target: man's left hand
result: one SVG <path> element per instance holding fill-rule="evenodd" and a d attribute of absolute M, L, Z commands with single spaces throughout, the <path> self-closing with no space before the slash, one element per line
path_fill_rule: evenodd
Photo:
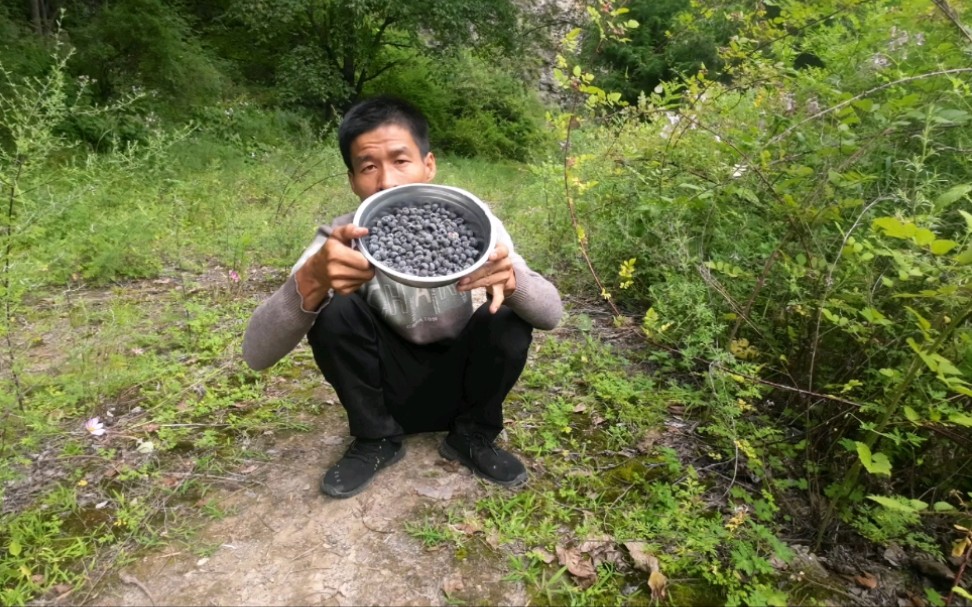
<path fill-rule="evenodd" d="M 513 294 L 516 288 L 516 279 L 507 247 L 501 243 L 496 246 L 485 264 L 475 272 L 459 281 L 457 288 L 460 292 L 465 291 L 470 291 L 476 288 L 487 288 L 492 294 L 492 299 L 489 310 L 492 314 L 497 312 L 505 298 Z"/>

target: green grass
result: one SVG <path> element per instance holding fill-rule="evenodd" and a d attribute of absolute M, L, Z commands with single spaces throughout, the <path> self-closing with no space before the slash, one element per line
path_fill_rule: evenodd
<path fill-rule="evenodd" d="M 11 276 L 14 282 L 31 287 L 11 303 L 20 321 L 10 327 L 19 390 L 7 372 L 0 377 L 6 425 L 0 441 L 0 481 L 5 481 L 5 512 L 0 519 L 0 604 L 22 604 L 80 589 L 95 571 L 121 562 L 140 547 L 191 536 L 199 514 L 215 520 L 228 514 L 207 498 L 210 477 L 231 476 L 247 461 L 264 457 L 255 446 L 264 432 L 306 431 L 311 427 L 305 415 L 318 411 L 321 381 L 308 352 L 297 351 L 275 367 L 274 376 L 287 380 L 285 390 L 272 386 L 265 375 L 247 370 L 239 355 L 243 329 L 254 306 L 277 286 L 320 224 L 357 207 L 335 145 L 326 141 L 316 148 L 259 150 L 251 155 L 202 136 L 160 139 L 140 153 L 92 156 L 65 167 L 23 202 L 40 214 L 28 233 L 29 247 L 18 250 Z M 500 206 L 526 174 L 515 165 L 441 159 L 439 181 L 468 188 Z M 448 540 L 457 535 L 419 524 L 410 530 L 428 544 Z M 85 421 L 95 416 L 108 426 L 105 436 L 93 436 L 84 429 Z M 22 409 L 12 397 L 16 391 L 23 396 Z"/>

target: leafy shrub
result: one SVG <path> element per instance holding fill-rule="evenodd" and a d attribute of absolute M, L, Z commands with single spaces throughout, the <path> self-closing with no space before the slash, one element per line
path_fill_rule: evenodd
<path fill-rule="evenodd" d="M 972 382 L 969 285 L 972 281 L 972 215 L 965 211 L 972 188 L 972 175 L 963 153 L 971 147 L 970 76 L 962 33 L 945 15 L 921 5 L 835 3 L 840 18 L 821 19 L 820 9 L 799 2 L 780 2 L 778 19 L 757 12 L 739 22 L 740 33 L 721 52 L 728 81 L 715 83 L 704 74 L 665 83 L 610 119 L 589 112 L 559 120 L 562 138 L 570 134 L 565 191 L 583 224 L 564 238 L 587 243 L 594 269 L 601 276 L 614 276 L 625 261 L 635 258 L 631 288 L 609 292 L 628 309 L 640 308 L 648 338 L 681 351 L 686 365 L 719 389 L 703 429 L 737 458 L 747 445 L 746 464 L 761 479 L 766 465 L 776 477 L 792 476 L 811 489 L 817 533 L 841 516 L 876 541 L 906 540 L 918 517 L 897 518 L 891 535 L 861 521 L 890 519 L 867 515 L 860 502 L 867 491 L 946 497 L 969 481 L 952 452 L 970 440 Z M 562 76 L 589 107 L 599 108 L 606 97 L 578 67 Z M 825 66 L 803 71 L 789 67 L 800 52 L 813 52 Z M 587 272 L 580 264 L 565 269 Z M 758 428 L 777 428 L 769 436 Z"/>
<path fill-rule="evenodd" d="M 430 60 L 414 60 L 406 67 L 390 71 L 372 83 L 366 92 L 370 94 L 383 93 L 398 95 L 416 104 L 428 116 L 434 148 L 463 156 L 475 156 L 490 159 L 528 160 L 544 153 L 551 140 L 544 127 L 543 106 L 535 95 L 509 71 L 488 63 L 480 57 L 467 53 L 460 53 L 434 62 Z"/>

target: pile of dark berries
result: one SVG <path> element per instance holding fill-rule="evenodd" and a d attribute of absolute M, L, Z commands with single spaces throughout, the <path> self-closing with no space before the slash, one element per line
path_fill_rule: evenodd
<path fill-rule="evenodd" d="M 443 276 L 459 272 L 472 265 L 483 252 L 485 243 L 465 220 L 445 205 L 434 202 L 395 208 L 379 217 L 368 226 L 369 235 L 365 237 L 365 245 L 373 258 L 396 271 L 413 276 L 426 277 Z"/>

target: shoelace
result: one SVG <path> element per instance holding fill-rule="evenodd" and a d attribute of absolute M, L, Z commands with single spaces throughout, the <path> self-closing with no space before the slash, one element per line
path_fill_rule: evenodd
<path fill-rule="evenodd" d="M 496 454 L 497 452 L 494 442 L 483 435 L 475 434 L 470 437 L 470 446 L 471 452 L 482 447 L 487 448 Z"/>

